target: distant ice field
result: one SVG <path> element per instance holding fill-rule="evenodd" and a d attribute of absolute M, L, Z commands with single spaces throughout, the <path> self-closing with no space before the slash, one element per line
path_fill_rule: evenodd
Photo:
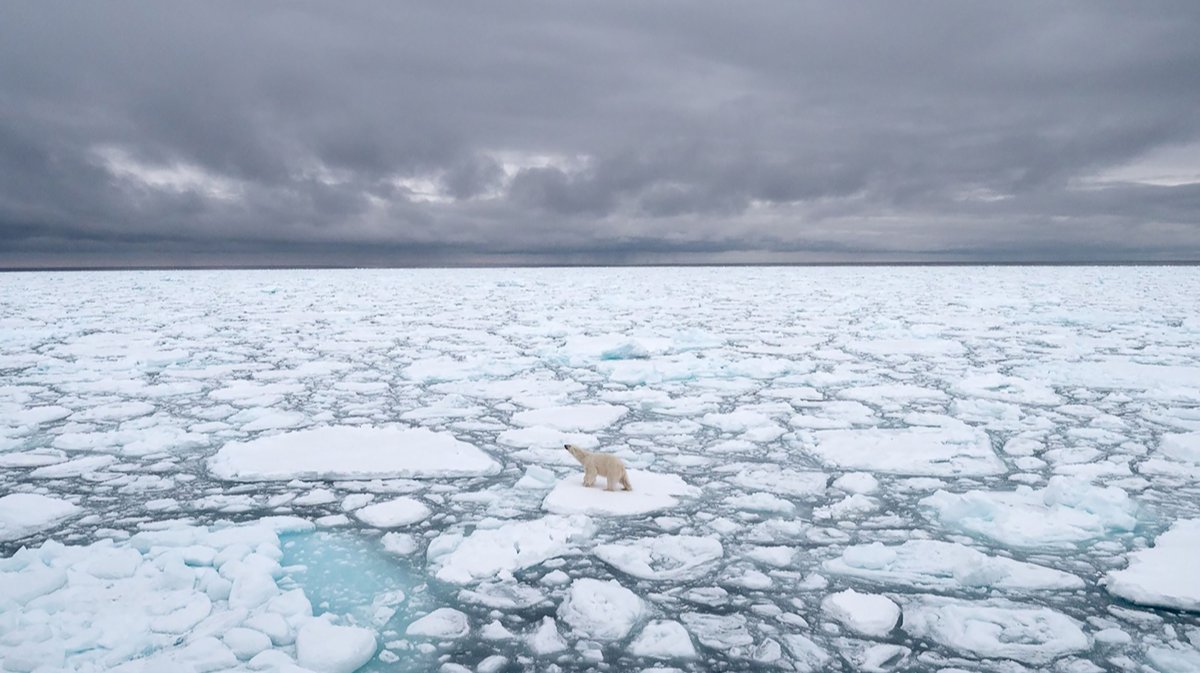
<path fill-rule="evenodd" d="M 1200 267 L 848 267 L 104 272 L 0 273 L 0 671 L 441 671 L 765 671 L 1194 672 L 1200 664 Z M 633 493 L 590 488 L 563 443 L 620 454 L 629 469 Z"/>

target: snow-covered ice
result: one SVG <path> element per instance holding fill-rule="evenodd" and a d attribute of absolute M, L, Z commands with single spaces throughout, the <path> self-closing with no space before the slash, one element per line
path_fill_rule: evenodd
<path fill-rule="evenodd" d="M 301 479 L 363 479 L 397 477 L 415 477 L 419 478 L 485 475 L 497 472 L 500 468 L 486 453 L 450 435 L 421 428 L 375 428 L 331 426 L 269 436 L 246 442 L 235 442 L 224 445 L 209 461 L 209 469 L 218 478 L 239 481 L 259 481 Z"/>
<path fill-rule="evenodd" d="M 699 489 L 689 485 L 678 475 L 657 473 L 633 469 L 627 470 L 633 489 L 625 492 L 618 484 L 613 492 L 605 491 L 603 478 L 598 478 L 597 483 L 590 487 L 582 486 L 582 468 L 576 473 L 560 480 L 542 502 L 546 511 L 558 514 L 585 514 L 601 516 L 627 516 L 644 514 L 674 507 L 679 503 L 681 497 L 693 497 L 699 494 Z"/>
<path fill-rule="evenodd" d="M 1139 604 L 1200 612 L 1200 518 L 1177 522 L 1155 540 L 1152 548 L 1130 553 L 1127 567 L 1108 573 L 1103 582 L 1110 593 Z"/>
<path fill-rule="evenodd" d="M 201 271 L 0 274 L 0 668 L 6 670 L 461 671 L 794 670 L 1193 673 L 1200 665 L 1194 561 L 1200 517 L 1200 270 L 1188 267 L 730 268 Z M 586 489 L 564 442 L 619 454 L 630 469 L 632 492 Z"/>

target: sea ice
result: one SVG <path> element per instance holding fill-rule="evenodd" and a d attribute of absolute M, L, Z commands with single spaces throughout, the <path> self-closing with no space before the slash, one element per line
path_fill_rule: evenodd
<path fill-rule="evenodd" d="M 17 540 L 51 527 L 67 519 L 78 515 L 82 510 L 76 505 L 63 499 L 32 493 L 14 493 L 0 497 L 0 541 Z"/>
<path fill-rule="evenodd" d="M 494 577 L 503 572 L 512 572 L 570 552 L 575 544 L 590 538 L 594 531 L 594 525 L 587 516 L 562 516 L 550 515 L 537 520 L 505 523 L 494 528 L 478 528 L 466 537 L 460 532 L 443 533 L 432 541 L 427 550 L 428 561 L 436 571 L 435 576 L 440 580 L 457 584 L 465 584 Z"/>
<path fill-rule="evenodd" d="M 1076 620 L 1049 608 L 1025 605 L 997 599 L 984 601 L 933 597 L 929 596 L 905 601 L 902 629 L 916 637 L 929 639 L 967 656 L 1010 659 L 1033 665 L 1047 664 L 1064 655 L 1088 650 L 1091 646 L 1090 640 Z"/>
<path fill-rule="evenodd" d="M 947 527 L 1017 547 L 1034 547 L 1070 545 L 1105 536 L 1112 532 L 1129 531 L 1136 525 L 1136 505 L 1121 488 L 1097 486 L 1079 478 L 1056 476 L 1051 478 L 1044 489 L 1035 490 L 1022 486 L 1013 491 L 971 491 L 957 495 L 941 490 L 920 500 L 921 507 Z"/>
<path fill-rule="evenodd" d="M 1156 539 L 1153 547 L 1130 553 L 1127 568 L 1108 573 L 1102 582 L 1109 592 L 1137 604 L 1200 612 L 1200 571 L 1196 568 L 1200 559 L 1200 519 L 1179 520 Z"/>
<path fill-rule="evenodd" d="M 849 470 L 867 470 L 882 473 L 907 475 L 956 476 L 977 476 L 997 474 L 1005 471 L 1004 465 L 992 450 L 989 438 L 983 431 L 964 425 L 943 427 L 914 427 L 897 429 L 827 430 L 815 432 L 816 444 L 809 450 L 827 466 Z"/>
<path fill-rule="evenodd" d="M 638 578 L 652 580 L 682 580 L 695 579 L 712 571 L 715 565 L 725 554 L 719 539 L 707 537 L 672 535 L 662 535 L 655 537 L 615 543 L 597 545 L 592 551 L 597 557 L 621 571 Z"/>
<path fill-rule="evenodd" d="M 676 621 L 666 620 L 655 620 L 647 624 L 629 646 L 629 652 L 636 656 L 658 659 L 690 659 L 697 655 L 689 633 L 683 625 Z"/>
<path fill-rule="evenodd" d="M 598 479 L 598 483 L 590 488 L 582 486 L 582 473 L 576 473 L 559 481 L 543 501 L 543 509 L 558 514 L 585 514 L 601 516 L 627 516 L 649 513 L 677 506 L 679 497 L 691 497 L 699 494 L 699 489 L 689 485 L 676 474 L 662 474 L 638 470 L 627 470 L 633 491 L 625 491 L 616 486 L 616 491 L 606 491 L 603 487 L 603 479 Z"/>
<path fill-rule="evenodd" d="M 469 634 L 470 628 L 466 614 L 452 608 L 442 607 L 435 610 L 409 624 L 405 631 L 406 635 L 446 640 L 461 638 Z"/>
<path fill-rule="evenodd" d="M 646 609 L 645 604 L 637 595 L 614 580 L 603 581 L 590 578 L 581 578 L 572 583 L 566 597 L 558 609 L 558 617 L 583 636 L 599 640 L 617 640 L 623 638 L 642 617 Z"/>
<path fill-rule="evenodd" d="M 365 506 L 354 511 L 354 516 L 370 526 L 381 528 L 392 528 L 410 525 L 422 521 L 430 516 L 432 512 L 429 507 L 420 501 L 410 497 L 404 496 L 398 498 Z"/>
<path fill-rule="evenodd" d="M 901 610 L 891 599 L 878 594 L 867 594 L 848 589 L 825 597 L 821 604 L 822 610 L 852 631 L 865 636 L 880 638 L 887 636 L 895 627 L 900 617 Z"/>
<path fill-rule="evenodd" d="M 837 557 L 824 562 L 821 567 L 828 573 L 852 577 L 881 585 L 910 588 L 927 591 L 958 591 L 975 588 L 987 590 L 1024 591 L 1082 589 L 1084 582 L 1075 575 L 1030 563 L 989 555 L 961 544 L 934 540 L 909 540 L 899 545 L 886 546 L 878 542 L 848 547 Z"/>
<path fill-rule="evenodd" d="M 309 620 L 300 628 L 296 638 L 297 663 L 302 667 L 320 673 L 351 673 L 365 664 L 374 656 L 377 644 L 375 634 L 368 629 L 348 626 L 337 626 L 318 618 Z"/>
<path fill-rule="evenodd" d="M 236 481 L 259 481 L 305 479 L 366 479 L 396 477 L 430 478 L 470 476 L 492 474 L 499 471 L 499 465 L 482 451 L 447 434 L 422 428 L 379 428 L 344 426 L 332 426 L 275 435 L 246 442 L 231 442 L 222 447 L 208 462 L 209 470 L 218 478 Z"/>
<path fill-rule="evenodd" d="M 606 428 L 628 413 L 628 408 L 619 405 L 599 404 L 584 404 L 580 405 L 549 407 L 524 411 L 513 414 L 512 419 L 513 423 L 528 427 L 545 427 L 561 431 L 593 432 Z"/>

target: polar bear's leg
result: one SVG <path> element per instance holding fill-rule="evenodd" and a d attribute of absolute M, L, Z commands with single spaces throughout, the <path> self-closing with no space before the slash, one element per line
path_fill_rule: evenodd
<path fill-rule="evenodd" d="M 586 487 L 591 487 L 595 482 L 597 474 L 594 466 L 588 465 L 585 468 L 585 473 L 583 481 L 583 485 Z"/>
<path fill-rule="evenodd" d="M 615 486 L 618 480 L 610 474 L 606 474 L 606 491 L 615 491 Z"/>
<path fill-rule="evenodd" d="M 629 479 L 627 473 L 623 471 L 620 478 L 620 481 L 624 490 L 628 491 L 632 491 L 632 487 Z"/>

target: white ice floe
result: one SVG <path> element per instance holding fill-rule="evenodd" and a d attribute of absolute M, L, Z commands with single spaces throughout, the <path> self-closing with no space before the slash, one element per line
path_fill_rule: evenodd
<path fill-rule="evenodd" d="M 420 522 L 429 517 L 432 513 L 429 507 L 420 501 L 410 497 L 404 496 L 398 498 L 365 506 L 354 511 L 354 516 L 365 523 L 378 528 L 391 528 L 405 526 Z"/>
<path fill-rule="evenodd" d="M 685 627 L 677 621 L 665 620 L 656 620 L 648 623 L 630 645 L 628 650 L 632 655 L 657 659 L 687 659 L 696 657 L 696 651 L 689 634 Z"/>
<path fill-rule="evenodd" d="M 1072 574 L 1025 562 L 989 555 L 958 543 L 930 540 L 910 540 L 898 545 L 888 546 L 878 542 L 848 547 L 837 557 L 824 562 L 821 567 L 828 573 L 857 578 L 879 585 L 930 591 L 959 591 L 973 588 L 1013 591 L 1062 590 L 1080 589 L 1084 587 L 1083 580 Z"/>
<path fill-rule="evenodd" d="M 550 655 L 565 650 L 568 645 L 559 632 L 556 621 L 553 617 L 545 616 L 537 628 L 528 638 L 528 644 L 531 651 L 540 656 Z"/>
<path fill-rule="evenodd" d="M 746 511 L 772 513 L 787 515 L 793 514 L 796 506 L 791 502 L 769 493 L 758 492 L 754 493 L 732 496 L 725 500 L 726 504 L 734 508 Z"/>
<path fill-rule="evenodd" d="M 1011 659 L 1031 665 L 1045 665 L 1064 655 L 1090 650 L 1091 642 L 1076 620 L 1049 608 L 1026 605 L 1003 600 L 975 601 L 927 596 L 905 601 L 902 629 L 915 637 L 929 639 L 966 656 L 997 659 Z"/>
<path fill-rule="evenodd" d="M 895 627 L 900 617 L 901 611 L 898 605 L 886 596 L 856 592 L 852 589 L 849 589 L 827 596 L 822 600 L 821 607 L 824 612 L 850 630 L 864 636 L 881 638 L 887 636 Z"/>
<path fill-rule="evenodd" d="M 469 634 L 470 628 L 467 616 L 462 612 L 452 608 L 443 607 L 434 610 L 428 614 L 410 623 L 405 632 L 409 636 L 424 637 L 445 640 L 461 638 Z"/>
<path fill-rule="evenodd" d="M 1022 486 L 1013 491 L 971 491 L 957 495 L 941 490 L 919 501 L 921 507 L 948 528 L 998 541 L 1004 544 L 1021 547 L 1061 546 L 1074 544 L 1106 536 L 1112 532 L 1131 531 L 1136 524 L 1136 505 L 1122 489 L 1113 486 L 1102 487 L 1074 477 L 1055 476 L 1051 478 L 1045 488 L 1036 490 Z"/>
<path fill-rule="evenodd" d="M 20 539 L 52 527 L 79 514 L 82 510 L 76 505 L 63 499 L 32 493 L 15 493 L 0 497 L 0 542 Z"/>
<path fill-rule="evenodd" d="M 643 616 L 646 610 L 645 604 L 637 595 L 614 580 L 605 581 L 589 578 L 574 580 L 558 610 L 558 618 L 570 625 L 574 631 L 588 638 L 600 640 L 617 640 L 626 636 L 632 628 Z"/>
<path fill-rule="evenodd" d="M 737 658 L 746 657 L 754 640 L 747 627 L 747 618 L 740 613 L 724 614 L 715 614 L 692 612 L 685 612 L 680 615 L 680 619 L 702 645 L 718 651 L 725 652 Z"/>
<path fill-rule="evenodd" d="M 791 469 L 777 465 L 746 463 L 733 463 L 721 471 L 737 470 L 730 482 L 747 489 L 761 490 L 790 497 L 803 498 L 814 498 L 822 496 L 825 492 L 828 478 L 825 473 L 813 471 L 803 471 Z"/>
<path fill-rule="evenodd" d="M 513 423 L 528 427 L 544 427 L 562 431 L 594 432 L 608 427 L 629 412 L 628 408 L 620 405 L 600 404 L 582 404 L 580 405 L 549 407 L 524 411 L 513 414 L 512 419 Z"/>
<path fill-rule="evenodd" d="M 296 645 L 297 663 L 303 668 L 322 673 L 351 673 L 361 667 L 374 657 L 377 645 L 375 634 L 371 630 L 359 627 L 334 625 L 322 619 L 310 619 L 299 630 L 296 636 Z"/>
<path fill-rule="evenodd" d="M 625 491 L 618 485 L 615 491 L 606 491 L 602 477 L 591 487 L 583 487 L 582 482 L 582 471 L 561 479 L 543 501 L 543 508 L 550 512 L 558 514 L 585 514 L 601 516 L 627 516 L 647 513 L 675 507 L 679 502 L 679 497 L 693 497 L 699 494 L 699 489 L 689 485 L 678 475 L 656 473 L 639 470 L 627 470 L 633 491 Z"/>
<path fill-rule="evenodd" d="M 1200 612 L 1200 570 L 1196 567 L 1200 559 L 1200 519 L 1179 520 L 1156 539 L 1153 547 L 1129 554 L 1127 567 L 1107 574 L 1103 582 L 1109 592 L 1137 604 Z"/>
<path fill-rule="evenodd" d="M 679 535 L 663 535 L 655 537 L 598 545 L 592 551 L 597 557 L 621 571 L 638 578 L 652 580 L 685 580 L 698 578 L 712 571 L 724 554 L 723 546 L 717 538 Z"/>
<path fill-rule="evenodd" d="M 258 481 L 304 479 L 366 479 L 396 477 L 428 478 L 483 475 L 497 473 L 501 467 L 484 452 L 447 434 L 422 428 L 380 428 L 345 426 L 332 426 L 281 434 L 245 442 L 231 442 L 222 447 L 208 462 L 209 471 L 218 478 L 237 481 Z"/>
<path fill-rule="evenodd" d="M 995 455 L 986 432 L 964 425 L 942 427 L 915 427 L 895 429 L 829 430 L 815 432 L 816 444 L 809 449 L 820 460 L 828 466 L 851 470 L 867 470 L 879 473 L 942 476 L 976 476 L 998 474 L 1005 471 L 1004 463 Z"/>
<path fill-rule="evenodd" d="M 435 576 L 440 580 L 457 584 L 465 584 L 494 577 L 503 572 L 512 572 L 570 552 L 577 543 L 589 539 L 594 532 L 594 525 L 587 516 L 560 516 L 550 515 L 537 520 L 504 523 L 493 528 L 478 528 L 465 537 L 461 532 L 443 533 L 431 542 L 427 550 L 428 561 L 436 569 Z"/>
<path fill-rule="evenodd" d="M 853 472 L 842 475 L 833 481 L 832 486 L 847 493 L 868 495 L 876 492 L 879 488 L 879 482 L 874 476 L 869 473 L 861 472 Z"/>

